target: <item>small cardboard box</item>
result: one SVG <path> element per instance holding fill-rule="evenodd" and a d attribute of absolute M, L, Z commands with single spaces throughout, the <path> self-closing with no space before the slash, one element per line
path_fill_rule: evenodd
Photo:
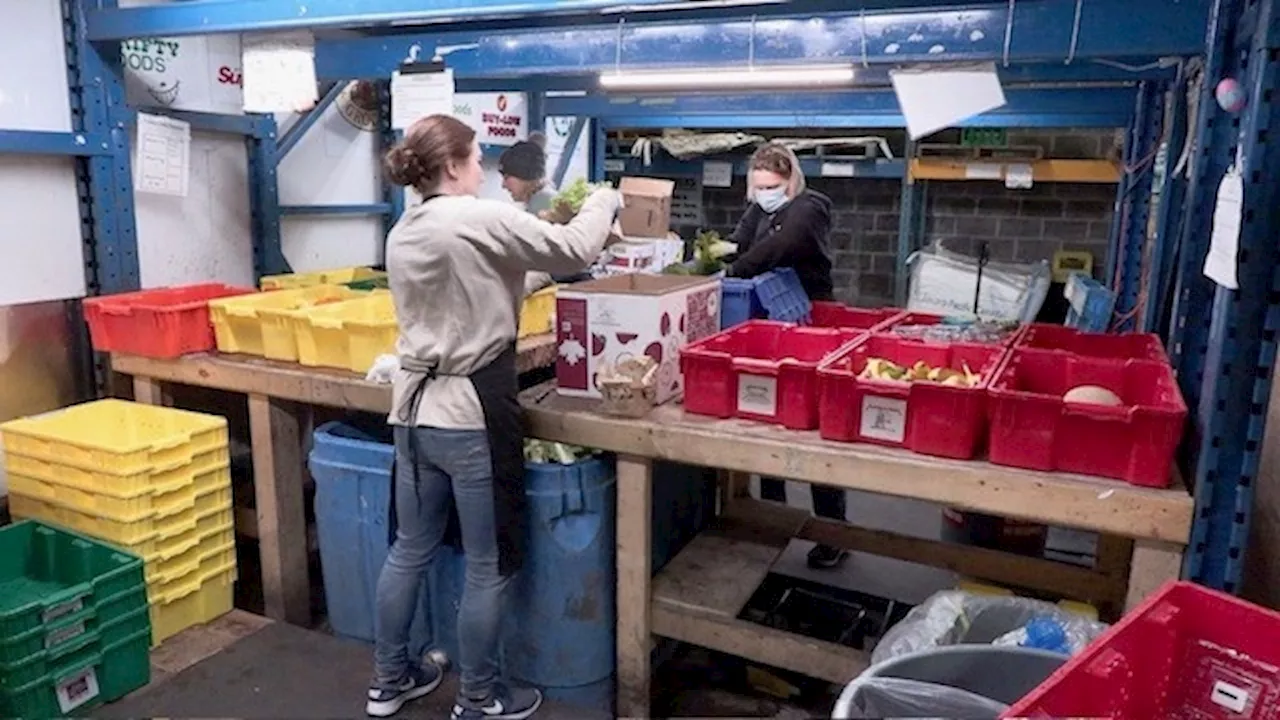
<path fill-rule="evenodd" d="M 620 180 L 619 190 L 623 197 L 624 206 L 617 217 L 624 236 L 642 238 L 666 238 L 669 232 L 675 184 L 672 180 L 632 177 L 625 177 Z"/>
<path fill-rule="evenodd" d="M 649 355 L 659 364 L 655 402 L 660 404 L 679 396 L 684 388 L 679 366 L 679 349 L 688 343 L 719 332 L 720 283 L 713 278 L 666 275 L 629 274 L 605 278 L 561 288 L 556 296 L 558 352 L 556 368 L 559 393 L 570 396 L 600 398 L 595 379 L 599 368 L 630 356 Z"/>

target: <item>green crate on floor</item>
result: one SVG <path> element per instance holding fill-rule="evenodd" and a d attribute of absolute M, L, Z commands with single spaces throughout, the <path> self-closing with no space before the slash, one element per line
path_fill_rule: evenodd
<path fill-rule="evenodd" d="M 56 640 L 69 626 L 97 615 L 97 601 L 115 598 L 139 587 L 146 596 L 142 560 L 108 545 L 71 532 L 33 521 L 25 521 L 0 529 L 0 664 L 21 662 L 37 644 L 43 650 L 50 637 Z M 120 606 L 116 614 L 128 612 L 131 608 Z M 33 636 L 40 638 L 33 644 Z"/>
<path fill-rule="evenodd" d="M 148 684 L 150 680 L 150 626 L 114 643 L 103 644 L 93 643 L 64 657 L 46 673 L 19 687 L 0 687 L 0 717 L 57 717 L 82 714 L 105 703 L 113 702 Z"/>

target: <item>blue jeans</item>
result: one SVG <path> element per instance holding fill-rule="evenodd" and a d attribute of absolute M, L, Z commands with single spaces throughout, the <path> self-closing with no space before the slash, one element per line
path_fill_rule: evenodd
<path fill-rule="evenodd" d="M 492 468 L 486 431 L 395 427 L 394 433 L 397 468 L 394 497 L 398 518 L 398 531 L 378 580 L 376 598 L 375 682 L 392 684 L 402 678 L 410 663 L 420 659 L 408 657 L 409 632 L 416 608 L 423 577 L 443 543 L 451 502 L 457 505 L 466 565 L 465 584 L 458 617 L 459 659 L 462 695 L 476 699 L 486 698 L 498 678 L 498 650 L 504 594 L 510 578 L 501 576 L 495 522 Z M 418 479 L 414 478 L 409 433 L 416 434 Z"/>

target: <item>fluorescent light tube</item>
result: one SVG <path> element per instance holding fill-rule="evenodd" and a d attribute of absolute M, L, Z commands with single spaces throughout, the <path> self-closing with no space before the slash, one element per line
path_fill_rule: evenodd
<path fill-rule="evenodd" d="M 607 90 L 656 90 L 762 88 L 803 86 L 808 87 L 852 84 L 855 77 L 854 67 L 847 65 L 804 66 L 777 66 L 733 69 L 715 68 L 663 71 L 643 71 L 602 73 L 599 79 L 601 87 Z"/>

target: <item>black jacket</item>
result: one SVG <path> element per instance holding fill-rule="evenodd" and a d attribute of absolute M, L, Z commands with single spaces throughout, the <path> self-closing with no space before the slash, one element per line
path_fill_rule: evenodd
<path fill-rule="evenodd" d="M 775 214 L 769 215 L 753 202 L 739 222 L 729 241 L 737 244 L 738 252 L 727 272 L 728 276 L 751 278 L 777 268 L 791 267 L 795 270 L 810 300 L 833 300 L 832 257 L 829 242 L 831 219 L 831 200 L 824 195 L 812 190 L 805 190 Z"/>

